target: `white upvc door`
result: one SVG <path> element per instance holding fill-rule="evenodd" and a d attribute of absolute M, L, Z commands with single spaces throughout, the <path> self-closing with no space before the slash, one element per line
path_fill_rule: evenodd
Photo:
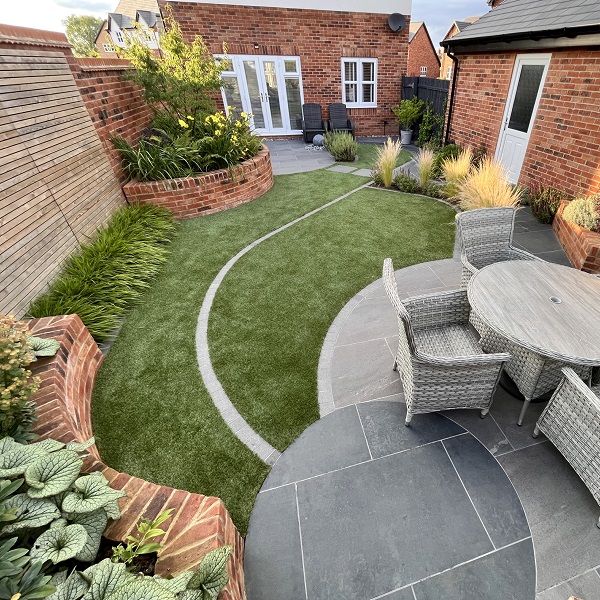
<path fill-rule="evenodd" d="M 551 57 L 551 54 L 525 54 L 517 56 L 514 68 L 501 130 L 496 151 L 496 158 L 502 162 L 507 173 L 509 181 L 516 184 L 519 178 L 543 89 Z"/>
<path fill-rule="evenodd" d="M 262 135 L 280 135 L 301 133 L 301 108 L 303 100 L 299 57 L 243 55 L 234 55 L 228 57 L 231 62 L 231 69 L 223 74 L 224 86 L 222 90 L 225 107 L 231 106 L 252 114 L 252 123 L 255 131 Z"/>

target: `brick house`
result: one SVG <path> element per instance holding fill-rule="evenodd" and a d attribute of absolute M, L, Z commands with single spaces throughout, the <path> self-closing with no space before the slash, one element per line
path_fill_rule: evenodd
<path fill-rule="evenodd" d="M 438 78 L 440 70 L 440 61 L 435 47 L 424 22 L 416 21 L 410 22 L 409 31 L 408 57 L 407 76 L 412 77 L 423 77 Z"/>
<path fill-rule="evenodd" d="M 474 17 L 469 17 L 462 21 L 454 21 L 452 25 L 444 37 L 444 39 L 451 38 L 463 31 L 474 22 L 481 18 L 478 16 L 472 16 Z M 452 75 L 453 62 L 448 55 L 444 47 L 442 48 L 440 70 L 439 78 L 450 80 Z"/>
<path fill-rule="evenodd" d="M 475 147 L 484 144 L 488 151 L 502 161 L 512 182 L 527 185 L 538 183 L 558 187 L 572 194 L 598 192 L 600 188 L 600 4 L 597 0 L 581 0 L 575 4 L 544 0 L 504 0 L 464 31 L 442 43 L 458 63 L 448 108 L 446 140 Z"/>
<path fill-rule="evenodd" d="M 335 0 L 232 0 L 226 3 L 209 0 L 170 1 L 158 0 L 161 9 L 170 4 L 186 38 L 190 41 L 197 35 L 201 35 L 215 56 L 223 53 L 223 43 L 227 44 L 229 69 L 223 74 L 224 86 L 219 103 L 221 108 L 229 106 L 254 114 L 254 125 L 260 135 L 271 136 L 277 135 L 290 136 L 301 134 L 301 107 L 304 102 L 321 103 L 324 118 L 328 118 L 328 104 L 342 101 L 346 104 L 350 118 L 356 120 L 356 135 L 383 135 L 385 126 L 395 122 L 390 108 L 399 103 L 402 75 L 406 73 L 408 53 L 408 26 L 394 33 L 388 24 L 388 16 L 400 12 L 409 21 L 412 0 L 383 0 L 368 4 L 360 0 L 347 0 L 343 3 Z"/>

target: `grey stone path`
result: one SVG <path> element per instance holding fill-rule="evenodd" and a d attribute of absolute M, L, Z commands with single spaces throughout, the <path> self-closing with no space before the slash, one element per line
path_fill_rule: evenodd
<path fill-rule="evenodd" d="M 544 404 L 532 404 L 522 427 L 515 425 L 521 403 L 500 388 L 497 393 L 488 418 L 481 420 L 477 411 L 446 411 L 444 415 L 469 431 L 493 454 L 509 476 L 521 499 L 531 528 L 537 561 L 537 600 L 567 600 L 572 594 L 583 600 L 600 600 L 600 532 L 595 525 L 599 509 L 591 494 L 553 445 L 542 437 L 533 440 L 531 433 Z M 334 322 L 323 347 L 319 369 L 319 402 L 322 416 L 355 404 L 390 401 L 403 405 L 403 396 L 400 378 L 391 368 L 397 342 L 397 326 L 395 314 L 386 296 L 381 281 L 377 281 L 352 299 Z M 398 271 L 396 275 L 400 294 L 405 297 L 458 287 L 460 280 L 460 262 L 450 259 L 417 265 Z M 517 244 L 547 260 L 569 264 L 549 225 L 540 225 L 525 208 L 518 213 L 514 239 Z M 421 428 L 416 420 L 413 426 Z"/>
<path fill-rule="evenodd" d="M 312 144 L 305 144 L 301 138 L 288 140 L 280 140 L 274 139 L 265 141 L 270 152 L 273 174 L 278 175 L 312 171 L 333 165 L 335 161 L 331 155 L 324 149 L 313 148 Z"/>

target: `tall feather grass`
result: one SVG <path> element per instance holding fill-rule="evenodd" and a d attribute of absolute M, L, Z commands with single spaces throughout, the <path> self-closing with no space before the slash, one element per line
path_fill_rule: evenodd
<path fill-rule="evenodd" d="M 394 141 L 389 137 L 386 142 L 382 147 L 377 147 L 377 158 L 373 169 L 374 173 L 377 173 L 383 185 L 388 188 L 391 187 L 394 177 L 394 170 L 396 166 L 397 160 L 402 148 L 400 140 Z"/>
<path fill-rule="evenodd" d="M 458 196 L 461 209 L 466 210 L 489 207 L 514 206 L 520 202 L 520 191 L 508 182 L 504 169 L 500 162 L 496 161 L 490 157 L 486 157 L 481 163 L 479 167 L 474 168 L 468 176 L 458 183 Z"/>
<path fill-rule="evenodd" d="M 433 150 L 425 148 L 421 148 L 415 161 L 419 175 L 419 181 L 421 189 L 426 189 L 432 175 L 434 160 L 434 154 Z"/>
<path fill-rule="evenodd" d="M 169 251 L 168 246 L 176 231 L 176 224 L 168 210 L 159 207 L 138 205 L 124 208 L 117 211 L 106 226 L 97 232 L 95 238 L 68 258 L 60 275 L 50 286 L 47 292 L 35 299 L 29 308 L 29 314 L 34 317 L 41 317 L 77 313 L 96 341 L 104 341 L 118 325 L 127 308 L 137 301 L 166 260 Z"/>
<path fill-rule="evenodd" d="M 444 159 L 441 166 L 443 179 L 446 181 L 446 192 L 451 198 L 457 194 L 459 185 L 472 171 L 473 153 L 472 149 L 467 146 L 455 157 L 451 157 Z"/>

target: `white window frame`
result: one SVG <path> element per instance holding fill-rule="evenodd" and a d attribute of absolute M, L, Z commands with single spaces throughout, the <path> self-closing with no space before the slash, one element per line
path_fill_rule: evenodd
<path fill-rule="evenodd" d="M 373 58 L 342 57 L 341 62 L 342 94 L 342 102 L 349 108 L 373 108 L 377 107 L 377 93 L 378 71 L 378 58 Z M 373 102 L 365 102 L 361 100 L 354 102 L 348 101 L 346 97 L 346 84 L 357 84 L 357 97 L 363 99 L 363 84 L 374 85 Z M 345 77 L 345 64 L 351 62 L 356 63 L 357 67 L 357 80 L 347 80 Z M 366 81 L 362 78 L 363 72 L 363 63 L 374 63 L 374 77 L 373 81 Z"/>
<path fill-rule="evenodd" d="M 427 70 L 428 70 L 427 66 L 421 66 L 420 69 L 420 77 L 427 77 Z"/>
<path fill-rule="evenodd" d="M 118 42 L 124 44 L 124 37 L 123 33 L 120 29 L 116 29 L 118 30 L 115 30 L 115 35 Z"/>
<path fill-rule="evenodd" d="M 103 43 L 103 50 L 108 53 L 113 53 L 115 52 L 115 48 L 113 44 L 111 43 Z"/>
<path fill-rule="evenodd" d="M 452 71 L 452 65 L 448 65 L 446 69 L 446 80 L 450 80 L 451 79 Z"/>

